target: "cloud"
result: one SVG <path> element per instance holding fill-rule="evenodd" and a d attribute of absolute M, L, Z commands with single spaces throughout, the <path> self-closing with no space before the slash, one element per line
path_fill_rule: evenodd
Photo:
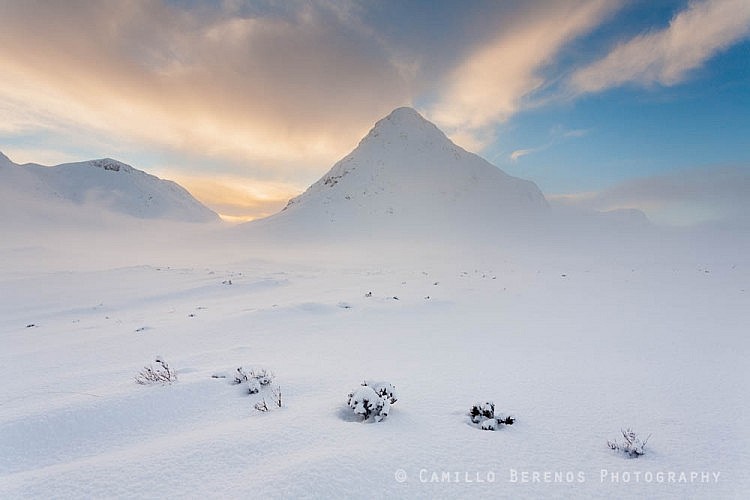
<path fill-rule="evenodd" d="M 511 161 L 515 161 L 519 159 L 520 157 L 525 156 L 536 151 L 533 149 L 521 149 L 513 151 L 510 155 L 510 157 Z"/>
<path fill-rule="evenodd" d="M 577 139 L 586 136 L 590 131 L 590 129 L 567 129 L 560 125 L 558 125 L 551 128 L 550 133 L 550 140 L 544 144 L 531 148 L 518 149 L 511 152 L 509 159 L 514 162 L 521 158 L 521 157 L 549 149 L 560 143 L 573 139 Z"/>
<path fill-rule="evenodd" d="M 22 165 L 28 163 L 33 163 L 50 166 L 80 161 L 81 159 L 75 156 L 70 155 L 55 149 L 46 149 L 42 147 L 35 146 L 31 148 L 17 147 L 4 147 L 0 148 L 0 152 L 10 158 L 14 163 Z"/>
<path fill-rule="evenodd" d="M 356 143 L 374 121 L 398 105 L 409 104 L 409 81 L 389 53 L 349 20 L 355 15 L 328 3 L 296 4 L 296 9 L 269 8 L 247 12 L 231 2 L 183 4 L 163 1 L 95 2 L 76 0 L 63 2 L 3 1 L 0 18 L 0 64 L 4 70 L 0 85 L 0 109 L 3 113 L 2 134 L 19 134 L 44 131 L 108 137 L 111 144 L 127 143 L 213 158 L 239 160 L 252 169 L 274 174 L 283 169 L 318 168 L 335 160 Z"/>
<path fill-rule="evenodd" d="M 750 36 L 750 3 L 746 0 L 707 0 L 698 2 L 691 2 L 687 8 L 676 15 L 665 29 L 640 35 L 617 46 L 604 58 L 576 71 L 570 79 L 570 85 L 576 93 L 597 92 L 631 82 L 641 85 L 659 84 L 669 86 L 679 83 L 688 77 L 690 71 L 700 67 L 715 54 L 742 39 Z"/>
<path fill-rule="evenodd" d="M 657 176 L 646 177 L 624 182 L 602 191 L 548 196 L 551 201 L 596 210 L 610 210 L 624 208 L 637 208 L 645 211 L 654 222 L 679 225 L 702 221 L 719 220 L 750 222 L 750 168 L 728 167 L 716 167 L 682 170 Z"/>
<path fill-rule="evenodd" d="M 461 131 L 463 135 L 474 134 L 474 145 L 485 146 L 493 136 L 486 131 L 506 120 L 524 106 L 524 100 L 545 84 L 545 78 L 541 74 L 542 69 L 552 61 L 566 43 L 590 31 L 620 7 L 621 2 L 602 0 L 572 0 L 559 2 L 527 3 L 526 8 L 509 17 L 493 38 L 480 45 L 457 67 L 448 75 L 435 102 L 428 111 L 428 116 L 450 132 Z"/>

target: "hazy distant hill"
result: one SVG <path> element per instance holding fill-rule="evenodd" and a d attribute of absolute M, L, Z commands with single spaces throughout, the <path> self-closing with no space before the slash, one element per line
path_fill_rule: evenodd
<path fill-rule="evenodd" d="M 54 218 L 60 216 L 60 211 L 74 214 L 79 211 L 85 211 L 87 217 L 91 218 L 93 212 L 105 212 L 143 219 L 162 219 L 185 222 L 204 222 L 219 221 L 218 215 L 200 203 L 186 190 L 174 182 L 161 179 L 113 159 L 100 159 L 48 167 L 35 164 L 17 165 L 0 153 L 0 192 L 5 200 L 3 211 L 13 210 L 13 206 L 7 202 L 14 199 L 20 211 L 34 211 L 38 216 Z"/>

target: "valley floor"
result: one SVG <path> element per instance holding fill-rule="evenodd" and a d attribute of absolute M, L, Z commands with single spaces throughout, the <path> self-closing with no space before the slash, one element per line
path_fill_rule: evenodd
<path fill-rule="evenodd" d="M 750 322 L 750 260 L 707 252 L 674 256 L 663 250 L 616 257 L 502 252 L 466 255 L 462 258 L 355 261 L 288 259 L 261 252 L 190 264 L 163 253 L 121 265 L 33 266 L 6 245 L 0 270 L 0 498 L 327 497 L 395 498 L 539 497 L 658 498 L 742 498 L 749 490 L 747 327 Z M 346 405 L 347 395 L 364 379 L 389 380 L 401 395 L 387 419 L 377 424 L 357 422 Z M 272 369 L 283 395 L 283 408 L 273 407 L 270 388 L 254 396 L 229 381 L 239 365 Z M 488 433 L 472 426 L 466 414 L 472 403 L 493 400 L 499 413 L 514 415 L 516 423 Z M 178 381 L 170 385 L 138 386 L 135 375 L 159 354 L 177 370 Z M 628 426 L 649 439 L 645 455 L 632 460 L 605 445 Z M 259 412 L 253 406 L 265 397 L 271 411 Z"/>

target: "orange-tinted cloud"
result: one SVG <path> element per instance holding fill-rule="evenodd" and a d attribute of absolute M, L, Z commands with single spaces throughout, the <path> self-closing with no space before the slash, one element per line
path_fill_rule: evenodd
<path fill-rule="evenodd" d="M 63 2 L 23 1 L 4 2 L 0 9 L 0 66 L 4 69 L 0 85 L 1 130 L 6 134 L 37 130 L 83 130 L 109 137 L 112 143 L 124 141 L 214 158 L 240 158 L 250 172 L 309 168 L 334 161 L 359 139 L 375 119 L 409 100 L 404 73 L 385 53 L 356 31 L 348 28 L 338 10 L 324 6 L 307 6 L 285 16 L 244 16 L 229 8 L 204 7 L 191 10 L 181 9 L 179 3 L 169 4 L 155 1 L 93 2 L 74 0 Z"/>

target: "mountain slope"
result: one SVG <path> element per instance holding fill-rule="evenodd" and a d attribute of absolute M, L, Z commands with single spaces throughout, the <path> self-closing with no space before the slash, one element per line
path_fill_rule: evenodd
<path fill-rule="evenodd" d="M 299 196 L 291 200 L 282 212 L 260 222 L 261 226 L 294 228 L 336 233 L 377 232 L 388 230 L 413 232 L 472 227 L 484 231 L 503 228 L 548 213 L 549 207 L 542 193 L 534 183 L 508 175 L 478 156 L 466 151 L 453 143 L 434 125 L 410 108 L 399 108 L 378 122 L 353 151 L 333 166 L 330 171 Z"/>
<path fill-rule="evenodd" d="M 182 187 L 171 181 L 163 180 L 111 158 L 64 164 L 53 167 L 46 167 L 36 164 L 16 165 L 0 152 L 0 189 L 5 198 L 15 198 L 27 208 L 39 211 L 55 210 L 58 204 L 68 209 L 75 208 L 82 210 L 101 211 L 143 219 L 165 219 L 186 222 L 209 222 L 218 220 L 218 216 L 195 199 Z"/>

